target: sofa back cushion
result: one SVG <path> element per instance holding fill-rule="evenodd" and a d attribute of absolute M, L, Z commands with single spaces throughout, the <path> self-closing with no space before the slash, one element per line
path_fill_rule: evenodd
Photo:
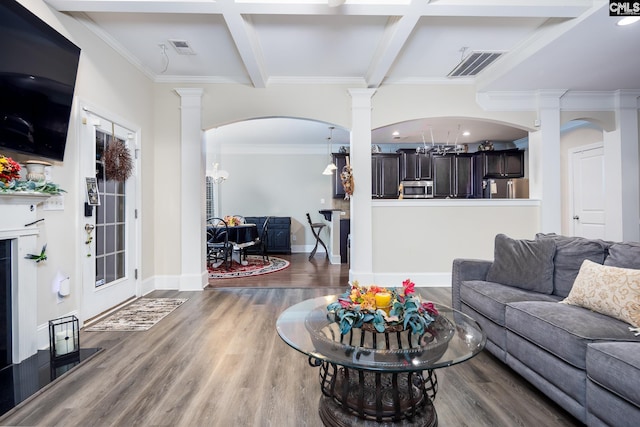
<path fill-rule="evenodd" d="M 633 242 L 623 242 L 621 243 L 613 243 L 609 248 L 607 257 L 604 262 L 604 265 L 619 267 L 623 268 L 640 269 L 640 244 Z"/>
<path fill-rule="evenodd" d="M 602 265 L 585 260 L 582 265 L 573 287 L 568 296 L 561 302 L 582 307 L 626 322 L 635 327 L 640 327 L 640 270 L 615 267 Z"/>
<path fill-rule="evenodd" d="M 582 264 L 585 259 L 592 261 L 599 264 L 603 264 L 607 251 L 607 244 L 599 240 L 592 240 L 580 237 L 571 237 L 554 234 L 544 234 L 540 233 L 536 235 L 536 239 L 540 240 L 544 239 L 553 240 L 556 245 L 556 251 L 554 259 L 554 270 L 553 279 L 554 285 L 553 294 L 558 296 L 565 297 L 569 294 Z"/>
<path fill-rule="evenodd" d="M 510 238 L 502 233 L 495 236 L 494 260 L 487 274 L 487 281 L 513 286 L 523 289 L 547 294 L 551 294 L 553 290 L 553 260 L 556 249 L 556 244 L 552 239 L 532 240 L 518 240 Z"/>

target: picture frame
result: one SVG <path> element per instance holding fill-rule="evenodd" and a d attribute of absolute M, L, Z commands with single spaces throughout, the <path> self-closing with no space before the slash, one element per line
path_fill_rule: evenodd
<path fill-rule="evenodd" d="M 100 206 L 100 200 L 97 181 L 97 178 L 93 177 L 86 177 L 86 186 L 87 204 L 90 206 Z"/>

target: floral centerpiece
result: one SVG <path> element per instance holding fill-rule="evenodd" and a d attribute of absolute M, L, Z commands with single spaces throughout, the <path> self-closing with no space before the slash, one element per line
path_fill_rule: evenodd
<path fill-rule="evenodd" d="M 384 332 L 390 328 L 397 327 L 403 329 L 410 329 L 414 334 L 421 335 L 439 314 L 433 303 L 428 301 L 422 301 L 419 295 L 415 293 L 415 284 L 408 279 L 402 283 L 402 288 L 385 288 L 374 285 L 362 286 L 356 281 L 350 284 L 350 289 L 338 298 L 338 301 L 332 303 L 327 306 L 327 310 L 334 315 L 334 321 L 339 324 L 342 336 L 346 334 L 353 328 L 361 328 L 366 324 L 370 324 L 380 333 Z"/>
<path fill-rule="evenodd" d="M 17 180 L 20 178 L 20 174 L 21 166 L 11 158 L 0 154 L 0 181 L 3 187 L 15 180 Z"/>
<path fill-rule="evenodd" d="M 223 219 L 227 225 L 231 227 L 242 224 L 242 220 L 239 218 L 235 216 L 226 215 Z"/>

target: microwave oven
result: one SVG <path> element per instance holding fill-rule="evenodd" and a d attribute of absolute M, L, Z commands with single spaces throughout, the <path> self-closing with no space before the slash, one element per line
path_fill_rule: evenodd
<path fill-rule="evenodd" d="M 402 197 L 408 199 L 429 198 L 433 198 L 433 181 L 421 180 L 423 181 L 402 181 Z"/>

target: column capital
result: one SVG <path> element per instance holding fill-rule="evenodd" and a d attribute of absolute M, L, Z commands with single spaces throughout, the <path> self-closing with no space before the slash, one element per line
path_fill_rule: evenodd
<path fill-rule="evenodd" d="M 371 99 L 375 93 L 377 89 L 359 88 L 353 89 L 348 89 L 350 95 L 352 99 L 352 107 L 361 108 L 370 108 L 371 104 Z"/>
<path fill-rule="evenodd" d="M 181 97 L 181 107 L 190 107 L 201 108 L 201 99 L 204 92 L 203 88 L 177 88 L 173 90 Z"/>
<path fill-rule="evenodd" d="M 640 108 L 639 103 L 640 91 L 633 91 L 617 90 L 614 94 L 614 104 L 616 110 L 629 109 L 636 110 Z"/>
<path fill-rule="evenodd" d="M 560 110 L 560 101 L 562 97 L 566 92 L 566 90 L 541 90 L 537 92 L 537 103 L 538 109 L 555 109 Z"/>

